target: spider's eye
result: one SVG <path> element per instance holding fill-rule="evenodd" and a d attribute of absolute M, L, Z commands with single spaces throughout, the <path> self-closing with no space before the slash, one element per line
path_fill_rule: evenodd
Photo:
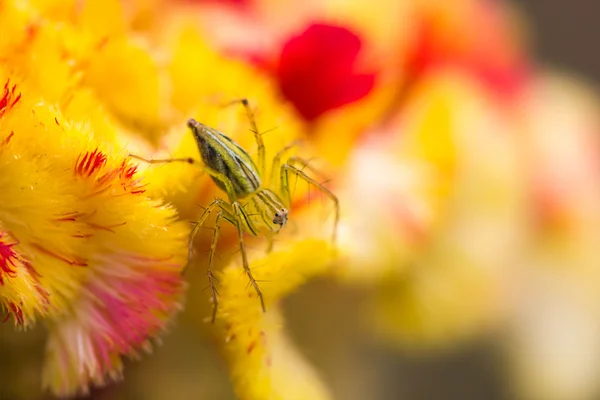
<path fill-rule="evenodd" d="M 285 209 L 283 208 L 282 207 L 281 212 L 285 212 Z"/>
<path fill-rule="evenodd" d="M 275 217 L 279 217 L 281 215 L 278 213 L 279 212 L 275 213 Z"/>
<path fill-rule="evenodd" d="M 277 220 L 274 219 L 272 222 L 275 224 L 277 224 Z"/>

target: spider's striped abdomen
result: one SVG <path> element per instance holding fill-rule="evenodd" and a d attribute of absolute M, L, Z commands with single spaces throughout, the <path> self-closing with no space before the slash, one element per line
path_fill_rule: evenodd
<path fill-rule="evenodd" d="M 188 124 L 196 139 L 203 162 L 207 167 L 225 176 L 231 183 L 234 191 L 237 198 L 244 198 L 254 193 L 260 188 L 261 182 L 258 170 L 248 153 L 232 140 L 218 131 L 202 124 L 193 119 L 189 119 Z M 217 186 L 226 192 L 226 187 L 222 181 L 214 177 L 212 177 Z"/>

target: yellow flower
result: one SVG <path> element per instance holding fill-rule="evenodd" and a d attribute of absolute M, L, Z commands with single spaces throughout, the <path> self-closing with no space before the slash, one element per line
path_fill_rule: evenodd
<path fill-rule="evenodd" d="M 30 327 L 36 319 L 42 319 L 50 329 L 44 372 L 44 383 L 55 395 L 68 396 L 88 391 L 90 387 L 120 376 L 123 356 L 135 356 L 140 351 L 149 349 L 150 340 L 161 333 L 179 305 L 185 287 L 180 275 L 187 258 L 188 225 L 177 221 L 177 213 L 160 199 L 152 200 L 144 193 L 147 183 L 127 157 L 127 153 L 116 141 L 115 118 L 106 113 L 98 100 L 100 93 L 81 86 L 86 61 L 94 51 L 94 30 L 71 24 L 69 18 L 56 22 L 43 16 L 56 18 L 60 7 L 24 11 L 12 3 L 3 2 L 0 9 L 20 16 L 31 29 L 25 37 L 15 36 L 15 42 L 3 44 L 0 60 L 0 158 L 0 308 L 20 326 Z"/>
<path fill-rule="evenodd" d="M 226 268 L 221 275 L 219 324 L 224 333 L 224 341 L 223 345 L 225 356 L 229 362 L 235 390 L 240 399 L 328 399 L 332 397 L 303 358 L 293 346 L 285 333 L 283 317 L 280 310 L 279 301 L 311 278 L 327 273 L 333 260 L 332 250 L 326 242 L 315 240 L 305 240 L 287 245 L 287 249 L 272 253 L 252 264 L 257 280 L 261 282 L 268 311 L 263 313 L 253 288 L 248 287 L 247 278 L 240 266 L 232 265 Z"/>
<path fill-rule="evenodd" d="M 39 121 L 36 113 L 44 110 L 40 107 L 32 109 L 26 93 L 13 107 L 4 110 L 1 127 L 2 136 L 5 144 L 0 158 L 5 172 L 0 179 L 3 188 L 1 213 L 2 227 L 16 243 L 14 248 L 30 266 L 43 289 L 52 300 L 51 304 L 43 308 L 43 314 L 49 313 L 53 314 L 62 312 L 77 293 L 81 281 L 85 275 L 86 262 L 80 255 L 84 243 L 79 236 L 86 233 L 86 229 L 74 220 L 78 210 L 76 195 L 76 188 L 69 173 L 56 174 L 56 171 L 63 170 L 68 164 L 59 164 L 56 160 L 56 156 L 42 156 L 53 147 L 45 147 L 37 137 L 47 136 L 49 128 L 58 138 L 64 135 L 54 120 Z M 22 318 L 25 325 L 39 316 L 26 313 Z M 42 309 L 23 303 L 26 310 Z M 37 145 L 30 145 L 33 139 Z"/>
<path fill-rule="evenodd" d="M 120 366 L 120 355 L 130 355 L 159 333 L 173 311 L 177 310 L 182 286 L 180 271 L 185 262 L 187 231 L 185 224 L 173 222 L 176 216 L 173 210 L 144 196 L 143 184 L 136 175 L 135 168 L 108 144 L 94 139 L 91 131 L 63 119 L 58 111 L 43 104 L 33 105 L 27 101 L 28 92 L 17 103 L 14 96 L 5 110 L 0 131 L 4 133 L 4 147 L 0 157 L 5 172 L 0 179 L 3 200 L 0 215 L 7 251 L 4 259 L 10 270 L 1 290 L 3 307 L 11 312 L 19 324 L 28 325 L 37 318 L 46 317 L 52 328 L 46 372 L 47 383 L 55 393 L 65 395 L 87 390 L 89 383 L 99 383 Z M 87 351 L 57 356 L 56 353 L 71 349 L 74 338 L 87 341 Z M 77 367 L 89 363 L 95 364 L 88 369 Z M 77 375 L 64 375 L 71 369 L 77 371 Z M 32 289 L 20 290 L 29 281 Z M 141 302 L 145 304 L 143 309 L 134 306 Z M 60 342 L 52 338 L 57 335 L 63 338 Z M 122 324 L 125 317 L 132 326 Z M 116 296 L 113 289 L 122 285 Z M 16 268 L 14 275 L 10 267 Z"/>

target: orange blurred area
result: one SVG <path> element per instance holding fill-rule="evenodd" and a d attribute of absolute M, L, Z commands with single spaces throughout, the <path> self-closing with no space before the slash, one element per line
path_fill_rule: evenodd
<path fill-rule="evenodd" d="M 0 1 L 0 123 L 0 310 L 5 323 L 0 326 L 0 399 L 29 400 L 63 398 L 88 399 L 409 400 L 594 400 L 600 397 L 600 96 L 593 82 L 599 80 L 598 57 L 587 43 L 599 33 L 595 19 L 600 5 L 587 1 L 417 0 L 281 0 L 109 0 Z M 206 151 L 185 125 L 190 117 L 224 134 L 225 150 Z M 233 182 L 242 212 L 214 174 L 206 173 L 207 159 Z M 262 292 L 259 296 L 244 270 L 245 256 Z M 150 164 L 142 159 L 194 159 L 195 161 Z M 212 281 L 219 307 L 213 324 Z M 288 219 L 286 226 L 272 227 L 282 211 Z M 256 193 L 242 193 L 241 185 L 257 185 Z M 227 205 L 209 208 L 216 198 Z M 223 164 L 237 154 L 237 164 Z"/>

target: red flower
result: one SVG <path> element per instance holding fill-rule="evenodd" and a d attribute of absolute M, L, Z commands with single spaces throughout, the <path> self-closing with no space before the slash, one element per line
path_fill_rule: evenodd
<path fill-rule="evenodd" d="M 360 99 L 367 95 L 374 86 L 375 74 L 356 71 L 355 63 L 361 47 L 361 41 L 358 36 L 346 28 L 321 24 L 312 24 L 300 35 L 290 38 L 283 46 L 276 69 L 276 73 L 281 92 L 307 121 L 313 121 L 328 111 Z"/>

